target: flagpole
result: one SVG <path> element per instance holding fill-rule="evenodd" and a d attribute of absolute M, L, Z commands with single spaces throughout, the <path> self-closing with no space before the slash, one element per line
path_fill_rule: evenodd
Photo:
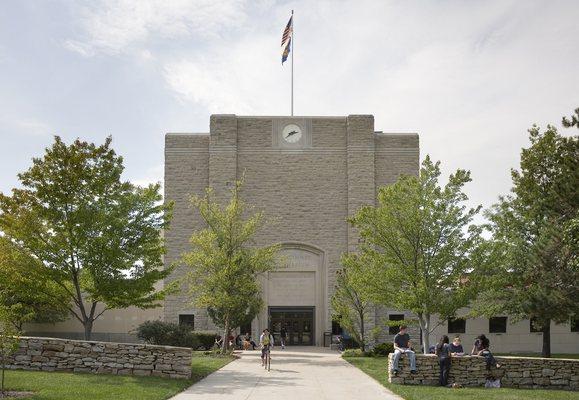
<path fill-rule="evenodd" d="M 292 14 L 291 47 L 291 116 L 295 115 L 294 114 L 294 94 L 293 96 L 294 90 L 294 54 L 295 45 L 294 38 L 294 19 L 293 21 L 294 10 L 292 10 Z"/>

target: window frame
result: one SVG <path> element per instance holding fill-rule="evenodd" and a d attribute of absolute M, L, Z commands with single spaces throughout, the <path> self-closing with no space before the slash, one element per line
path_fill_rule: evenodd
<path fill-rule="evenodd" d="M 195 314 L 179 314 L 178 317 L 178 325 L 191 328 L 191 330 L 194 330 L 195 326 Z M 184 319 L 190 318 L 191 320 L 190 324 L 189 322 L 185 322 Z M 182 320 L 182 317 L 186 317 L 184 318 Z"/>
<path fill-rule="evenodd" d="M 466 334 L 466 319 L 464 318 L 449 318 L 447 321 L 447 332 L 450 334 Z M 451 324 L 459 322 L 460 320 L 462 328 L 463 329 L 455 329 L 451 330 Z"/>
<path fill-rule="evenodd" d="M 389 314 L 388 317 L 389 321 L 404 321 L 405 319 L 405 314 Z M 395 325 L 397 326 L 388 326 L 389 330 L 388 329 L 389 335 L 395 335 L 399 333 L 399 325 Z M 394 315 L 396 318 L 392 318 Z M 397 318 L 399 317 L 401 317 L 402 318 Z"/>
<path fill-rule="evenodd" d="M 508 317 L 506 316 L 495 316 L 497 317 L 493 317 L 489 318 L 489 324 L 488 329 L 489 327 L 489 333 L 499 334 L 506 333 L 507 333 Z M 496 329 L 496 324 L 495 326 L 493 330 L 493 319 L 495 323 L 499 322 L 497 321 L 504 321 L 504 331 L 502 330 L 500 331 Z M 503 323 L 501 322 L 500 325 L 503 326 Z"/>

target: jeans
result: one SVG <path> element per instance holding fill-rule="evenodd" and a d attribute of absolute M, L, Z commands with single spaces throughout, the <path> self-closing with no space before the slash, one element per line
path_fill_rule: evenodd
<path fill-rule="evenodd" d="M 494 357 L 490 351 L 488 350 L 484 350 L 481 354 L 484 358 L 485 356 L 486 364 L 486 369 L 488 372 L 491 368 L 491 366 L 495 366 L 496 365 L 496 361 Z"/>
<path fill-rule="evenodd" d="M 416 359 L 414 351 L 408 349 L 404 352 L 403 352 L 399 350 L 395 350 L 393 358 L 393 362 L 392 369 L 395 370 L 399 370 L 398 366 L 400 358 L 402 354 L 406 354 L 408 356 L 410 363 L 410 367 L 411 371 L 417 370 L 416 369 Z"/>
<path fill-rule="evenodd" d="M 448 384 L 449 373 L 451 365 L 451 358 L 449 357 L 441 357 L 440 359 L 439 357 L 440 371 L 439 382 L 441 386 L 447 386 Z"/>

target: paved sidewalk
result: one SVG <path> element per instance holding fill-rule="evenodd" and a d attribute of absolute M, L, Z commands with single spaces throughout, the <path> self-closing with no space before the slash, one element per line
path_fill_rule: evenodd
<path fill-rule="evenodd" d="M 238 400 L 270 400 L 283 399 L 316 400 L 329 399 L 395 400 L 402 400 L 399 396 L 395 395 L 368 376 L 342 359 L 339 354 L 326 348 L 306 347 L 292 347 L 282 350 L 276 346 L 272 352 L 271 371 L 267 371 L 260 365 L 260 351 L 248 351 L 242 352 L 241 358 L 230 363 L 220 370 L 212 374 L 171 399 L 172 400 Z"/>

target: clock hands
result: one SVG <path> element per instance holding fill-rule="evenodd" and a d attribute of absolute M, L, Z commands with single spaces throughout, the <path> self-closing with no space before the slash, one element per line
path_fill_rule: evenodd
<path fill-rule="evenodd" d="M 298 132 L 294 130 L 290 132 L 289 131 L 286 137 L 289 137 L 293 135 L 298 133 Z"/>

